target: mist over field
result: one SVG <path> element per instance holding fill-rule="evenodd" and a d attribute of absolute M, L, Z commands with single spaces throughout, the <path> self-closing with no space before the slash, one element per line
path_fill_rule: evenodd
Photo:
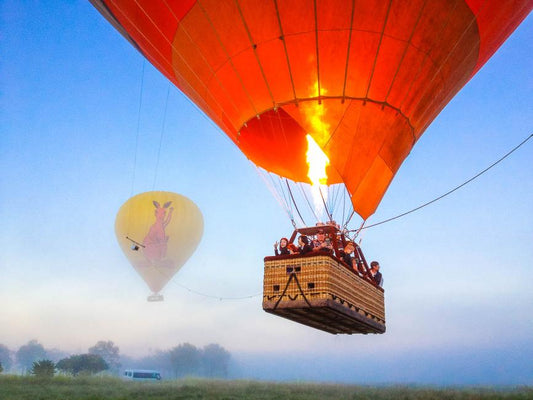
<path fill-rule="evenodd" d="M 407 352 L 377 352 L 373 354 L 364 349 L 353 348 L 342 354 L 329 354 L 318 348 L 303 352 L 297 349 L 280 352 L 233 352 L 216 344 L 203 347 L 188 343 L 175 346 L 171 349 L 152 351 L 140 348 L 137 353 L 146 355 L 133 357 L 120 351 L 120 347 L 112 342 L 98 342 L 111 345 L 115 350 L 114 356 L 104 353 L 110 367 L 104 375 L 121 376 L 125 369 L 153 369 L 161 372 L 163 381 L 186 377 L 213 377 L 225 379 L 238 379 L 287 382 L 323 382 L 362 385 L 410 384 L 447 386 L 470 385 L 493 386 L 533 385 L 533 348 L 527 343 L 516 343 L 512 346 L 480 349 L 462 347 Z M 10 349 L 0 344 L 0 362 L 4 367 L 4 374 L 27 374 L 30 369 L 23 365 L 24 360 L 20 349 Z M 35 353 L 34 359 L 50 359 L 57 363 L 61 359 L 68 357 L 74 353 L 55 348 Z M 207 371 L 201 357 L 208 347 L 222 353 L 222 360 L 216 354 L 205 361 L 211 368 Z M 21 347 L 41 344 L 35 340 Z M 95 353 L 95 346 L 88 351 Z"/>
<path fill-rule="evenodd" d="M 268 354 L 233 354 L 233 371 L 232 377 L 279 381 L 304 381 L 333 382 L 349 384 L 396 384 L 463 385 L 533 385 L 533 350 L 530 345 L 517 343 L 516 347 L 474 350 L 467 348 L 455 348 L 445 352 L 436 350 L 432 351 L 406 353 L 370 355 L 359 355 L 353 351 L 347 356 L 330 356 L 312 351 L 305 354 L 298 353 Z"/>

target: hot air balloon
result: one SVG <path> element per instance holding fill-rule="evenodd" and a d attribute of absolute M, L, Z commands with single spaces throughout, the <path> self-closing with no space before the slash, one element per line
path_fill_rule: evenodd
<path fill-rule="evenodd" d="M 186 262 L 194 252 L 199 243 L 203 233 L 203 217 L 198 207 L 187 197 L 172 192 L 156 191 L 151 191 L 134 196 L 124 203 L 118 212 L 115 223 L 115 231 L 120 247 L 134 268 L 146 283 L 153 293 L 148 297 L 148 301 L 160 301 L 164 298 L 159 293 L 168 282 Z"/>
<path fill-rule="evenodd" d="M 158 69 L 212 119 L 252 162 L 265 171 L 280 177 L 290 193 L 285 196 L 285 205 L 294 200 L 289 182 L 313 183 L 314 188 L 323 185 L 344 185 L 353 209 L 364 221 L 374 213 L 398 169 L 424 131 L 452 98 L 478 71 L 533 8 L 531 0 L 191 0 L 174 1 L 153 0 L 91 0 L 94 6 Z M 322 177 L 310 177 L 314 158 L 308 155 L 314 146 L 322 152 L 324 173 Z M 337 293 L 334 300 L 348 304 L 355 316 L 377 316 L 369 307 L 363 308 Z M 320 328 L 335 321 L 308 322 L 316 316 L 301 317 L 306 311 L 283 315 Z M 330 223 L 334 219 L 320 190 L 318 203 L 321 197 Z M 382 326 L 369 331 L 384 331 L 384 318 L 376 317 Z M 343 328 L 340 322 L 338 332 L 350 332 L 350 326 Z M 295 227 L 294 212 L 288 212 Z M 351 216 L 342 221 L 345 226 Z"/>
<path fill-rule="evenodd" d="M 345 183 L 356 211 L 364 220 L 373 213 L 402 162 L 428 126 L 449 101 L 483 65 L 533 8 L 531 0 L 282 0 L 190 0 L 174 1 L 152 0 L 91 0 L 101 13 L 158 69 L 205 112 L 235 143 L 252 162 L 267 170 L 295 181 L 308 182 L 307 147 L 306 135 L 310 134 L 329 159 L 328 184 Z"/>

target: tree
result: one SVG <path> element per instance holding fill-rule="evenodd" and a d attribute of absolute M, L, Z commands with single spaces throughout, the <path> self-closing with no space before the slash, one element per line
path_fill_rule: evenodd
<path fill-rule="evenodd" d="M 59 361 L 56 366 L 58 370 L 76 376 L 81 373 L 91 374 L 95 374 L 103 371 L 108 369 L 108 366 L 104 359 L 101 356 L 93 354 L 83 354 L 81 355 L 74 355 Z"/>
<path fill-rule="evenodd" d="M 4 367 L 6 371 L 11 369 L 12 365 L 11 352 L 5 345 L 1 344 L 0 345 L 0 364 Z"/>
<path fill-rule="evenodd" d="M 98 341 L 95 346 L 88 349 L 89 354 L 99 355 L 107 364 L 110 370 L 116 372 L 120 369 L 121 365 L 120 360 L 119 347 L 115 345 L 112 341 Z"/>
<path fill-rule="evenodd" d="M 188 343 L 185 343 L 173 348 L 169 352 L 171 364 L 175 377 L 179 377 L 188 374 L 193 374 L 198 373 L 201 361 L 201 353 L 196 347 Z"/>
<path fill-rule="evenodd" d="M 53 377 L 55 372 L 56 367 L 54 363 L 50 360 L 42 360 L 34 362 L 31 369 L 30 373 L 38 378 L 49 379 Z"/>
<path fill-rule="evenodd" d="M 218 344 L 210 344 L 204 347 L 202 355 L 202 364 L 205 375 L 209 377 L 227 377 L 229 361 L 231 357 L 230 353 Z"/>
<path fill-rule="evenodd" d="M 47 357 L 47 359 L 49 359 L 55 363 L 56 363 L 60 360 L 69 356 L 71 354 L 67 352 L 56 348 L 51 348 L 53 349 L 46 349 Z"/>
<path fill-rule="evenodd" d="M 4 372 L 3 371 L 3 367 L 1 361 L 0 363 L 0 373 Z"/>
<path fill-rule="evenodd" d="M 22 369 L 24 371 L 30 369 L 32 366 L 34 361 L 42 360 L 47 358 L 46 352 L 43 346 L 36 340 L 32 340 L 26 344 L 20 347 L 16 354 L 16 359 L 18 364 Z"/>

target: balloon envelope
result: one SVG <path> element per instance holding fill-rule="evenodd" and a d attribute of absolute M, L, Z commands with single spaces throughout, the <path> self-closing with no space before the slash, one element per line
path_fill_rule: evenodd
<path fill-rule="evenodd" d="M 97 9 L 157 68 L 192 100 L 226 133 L 251 161 L 269 171 L 298 182 L 307 182 L 306 134 L 310 134 L 330 159 L 328 184 L 344 183 L 349 191 L 355 211 L 365 219 L 373 213 L 403 161 L 428 126 L 451 99 L 482 66 L 533 8 L 532 0 L 240 0 L 184 0 L 171 2 L 160 0 L 91 0 Z"/>
<path fill-rule="evenodd" d="M 203 217 L 198 207 L 187 197 L 175 193 L 160 191 L 153 191 L 139 194 L 131 198 L 123 204 L 118 212 L 115 223 L 115 231 L 120 247 L 132 265 L 154 293 L 159 292 L 165 285 L 179 270 L 194 252 L 199 243 L 203 233 Z"/>

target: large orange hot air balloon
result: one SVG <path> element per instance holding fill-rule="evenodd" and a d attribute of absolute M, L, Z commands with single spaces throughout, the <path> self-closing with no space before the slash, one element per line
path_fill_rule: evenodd
<path fill-rule="evenodd" d="M 95 6 L 144 56 L 193 101 L 227 134 L 252 162 L 269 171 L 298 182 L 309 182 L 306 158 L 307 144 L 306 135 L 310 134 L 329 159 L 328 184 L 345 183 L 355 210 L 365 221 L 374 212 L 394 176 L 416 142 L 446 104 L 484 64 L 533 8 L 532 0 L 140 0 L 91 0 Z"/>
<path fill-rule="evenodd" d="M 203 234 L 203 220 L 201 212 L 191 200 L 184 196 L 175 193 L 159 191 L 153 191 L 136 195 L 123 204 L 117 215 L 115 225 L 116 236 L 122 250 L 132 265 L 154 293 L 147 299 L 152 301 L 163 300 L 162 296 L 158 293 L 179 270 L 194 252 Z"/>

